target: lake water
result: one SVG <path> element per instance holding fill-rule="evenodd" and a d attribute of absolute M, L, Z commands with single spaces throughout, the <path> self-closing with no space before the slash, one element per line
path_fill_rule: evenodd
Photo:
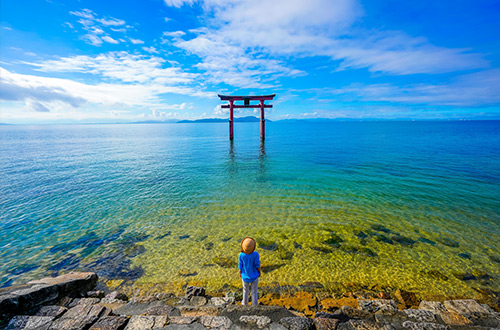
<path fill-rule="evenodd" d="M 258 123 L 235 123 L 235 143 L 228 142 L 228 124 L 181 124 L 0 126 L 1 187 L 0 204 L 0 286 L 21 283 L 32 278 L 78 269 L 97 270 L 102 278 L 140 288 L 198 283 L 214 290 L 240 285 L 236 263 L 241 239 L 250 235 L 257 240 L 264 271 L 260 285 L 298 285 L 308 282 L 320 282 L 327 290 L 352 285 L 402 288 L 425 295 L 473 295 L 477 288 L 499 290 L 500 283 L 500 121 L 479 121 L 475 122 L 332 122 L 328 123 L 268 122 L 265 145 L 260 143 Z"/>

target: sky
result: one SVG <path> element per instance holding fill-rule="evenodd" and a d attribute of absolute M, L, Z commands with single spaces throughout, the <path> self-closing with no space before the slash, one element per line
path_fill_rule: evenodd
<path fill-rule="evenodd" d="M 247 95 L 276 94 L 272 109 L 266 109 L 266 117 L 272 120 L 324 118 L 369 120 L 376 119 L 500 119 L 500 4 L 498 0 L 409 1 L 391 0 L 370 1 L 348 0 L 105 0 L 1 0 L 0 13 L 0 122 L 15 124 L 74 123 L 111 123 L 229 117 L 226 109 L 221 109 L 218 94 Z M 238 109 L 234 116 L 260 115 L 252 109 Z"/>

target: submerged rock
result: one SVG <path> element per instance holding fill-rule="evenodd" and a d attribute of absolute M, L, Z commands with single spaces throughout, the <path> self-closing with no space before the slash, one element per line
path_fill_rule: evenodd
<path fill-rule="evenodd" d="M 207 250 L 211 250 L 212 249 L 214 244 L 212 242 L 208 242 L 204 244 L 204 248 Z"/>
<path fill-rule="evenodd" d="M 326 247 L 318 246 L 314 246 L 316 247 L 311 247 L 311 249 L 312 249 L 319 252 L 326 253 L 331 253 L 334 251 L 331 249 Z"/>
<path fill-rule="evenodd" d="M 415 293 L 414 292 L 406 291 L 401 289 L 397 289 L 394 295 L 399 302 L 406 307 L 409 308 L 413 306 L 418 306 L 420 302 Z"/>
<path fill-rule="evenodd" d="M 344 241 L 343 240 L 341 237 L 334 233 L 331 233 L 329 238 L 324 241 L 323 243 L 333 247 L 340 247 L 340 243 Z"/>
<path fill-rule="evenodd" d="M 393 235 L 395 236 L 391 236 L 391 239 L 396 242 L 402 245 L 407 246 L 411 246 L 417 242 L 412 239 L 401 235 Z"/>
<path fill-rule="evenodd" d="M 225 257 L 215 257 L 212 261 L 219 266 L 225 268 L 230 268 L 235 267 L 237 266 L 237 262 L 235 260 Z"/>
<path fill-rule="evenodd" d="M 458 247 L 460 246 L 459 242 L 456 241 L 449 238 L 443 238 L 439 241 L 443 244 L 450 247 Z"/>
<path fill-rule="evenodd" d="M 292 258 L 294 254 L 293 252 L 283 249 L 280 248 L 277 252 L 277 254 L 278 258 L 284 260 L 288 260 Z"/>
<path fill-rule="evenodd" d="M 367 234 L 360 230 L 355 230 L 354 233 L 354 235 L 361 239 L 367 238 L 368 236 Z"/>
<path fill-rule="evenodd" d="M 379 255 L 370 249 L 365 247 L 362 247 L 358 249 L 358 253 L 366 255 L 370 257 L 376 257 Z"/>
<path fill-rule="evenodd" d="M 294 248 L 298 249 L 302 249 L 302 245 L 296 242 L 292 243 L 294 244 Z"/>
<path fill-rule="evenodd" d="M 468 259 L 469 260 L 471 259 L 471 255 L 468 253 L 459 253 L 458 256 L 464 259 Z"/>
<path fill-rule="evenodd" d="M 156 240 L 160 240 L 166 237 L 171 235 L 171 231 L 168 231 L 168 232 L 162 235 L 155 238 Z"/>
<path fill-rule="evenodd" d="M 436 243 L 433 241 L 423 237 L 419 237 L 418 240 L 423 243 L 426 243 L 431 245 L 435 245 Z"/>
<path fill-rule="evenodd" d="M 183 235 L 179 236 L 179 239 L 182 240 L 190 238 L 190 235 Z"/>
<path fill-rule="evenodd" d="M 264 250 L 275 251 L 278 249 L 278 244 L 274 242 L 266 240 L 262 239 L 264 240 L 259 240 L 258 245 L 258 247 L 264 249 Z"/>
<path fill-rule="evenodd" d="M 387 228 L 382 225 L 378 224 L 373 224 L 370 226 L 373 230 L 386 233 L 390 233 L 391 231 Z"/>
<path fill-rule="evenodd" d="M 374 236 L 374 239 L 377 241 L 386 243 L 391 244 L 393 244 L 394 243 L 392 239 L 383 234 L 376 233 Z"/>

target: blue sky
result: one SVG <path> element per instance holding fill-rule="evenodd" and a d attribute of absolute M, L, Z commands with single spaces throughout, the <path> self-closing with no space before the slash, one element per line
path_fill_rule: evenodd
<path fill-rule="evenodd" d="M 139 1 L 47 0 L 1 0 L 0 57 L 1 74 L 0 105 L 0 123 L 131 122 L 149 120 L 193 119 L 212 117 L 227 117 L 216 94 L 278 94 L 266 116 L 274 120 L 291 118 L 470 119 L 500 118 L 500 3 L 496 1 L 412 1 L 298 0 L 143 0 Z M 252 115 L 254 111 L 242 109 L 236 116 Z"/>

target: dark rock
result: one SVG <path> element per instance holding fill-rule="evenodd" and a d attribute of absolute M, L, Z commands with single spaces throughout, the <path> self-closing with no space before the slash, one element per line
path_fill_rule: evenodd
<path fill-rule="evenodd" d="M 108 279 L 136 280 L 143 275 L 144 271 L 141 267 L 132 268 L 131 262 L 130 258 L 131 258 L 145 252 L 145 248 L 142 246 L 134 246 L 130 247 L 130 243 L 116 246 L 117 251 L 110 252 L 102 254 L 98 259 L 80 266 L 82 268 L 96 271 L 99 276 Z"/>
<path fill-rule="evenodd" d="M 468 253 L 459 253 L 458 256 L 464 259 L 468 259 L 469 260 L 471 259 L 471 255 Z"/>
<path fill-rule="evenodd" d="M 286 329 L 293 330 L 306 330 L 313 329 L 314 325 L 314 324 L 313 320 L 307 318 L 297 317 L 285 317 L 280 320 L 279 323 L 285 327 Z"/>
<path fill-rule="evenodd" d="M 13 275 L 20 275 L 31 271 L 39 268 L 40 267 L 39 265 L 29 264 L 27 265 L 22 265 L 17 267 L 10 271 L 10 274 Z"/>
<path fill-rule="evenodd" d="M 272 322 L 277 322 L 283 318 L 295 316 L 289 311 L 281 306 L 270 306 L 258 305 L 256 306 L 230 305 L 225 308 L 218 313 L 222 316 L 227 316 L 233 323 L 237 324 L 241 324 L 239 320 L 241 316 L 246 315 L 266 316 L 270 318 Z"/>
<path fill-rule="evenodd" d="M 302 249 L 302 245 L 296 242 L 292 243 L 294 244 L 294 248 L 298 249 Z"/>
<path fill-rule="evenodd" d="M 368 236 L 367 234 L 362 231 L 358 230 L 355 230 L 354 233 L 354 235 L 361 239 L 367 238 Z"/>
<path fill-rule="evenodd" d="M 453 276 L 460 280 L 465 281 L 476 280 L 476 277 L 471 273 L 453 273 Z"/>
<path fill-rule="evenodd" d="M 160 306 L 166 306 L 165 302 L 159 301 L 155 301 L 147 303 L 131 302 L 130 302 L 114 310 L 114 313 L 118 315 L 139 315 L 147 313 L 150 308 Z"/>
<path fill-rule="evenodd" d="M 214 244 L 212 242 L 208 242 L 204 244 L 204 248 L 207 250 L 211 250 L 212 249 Z"/>
<path fill-rule="evenodd" d="M 173 316 L 181 316 L 180 310 L 178 308 L 168 305 L 164 305 L 158 304 L 147 308 L 146 313 L 146 314 L 156 316 L 162 315 Z"/>
<path fill-rule="evenodd" d="M 347 253 L 356 253 L 358 252 L 358 248 L 354 246 L 348 245 L 343 245 L 339 248 L 343 251 Z"/>
<path fill-rule="evenodd" d="M 330 248 L 318 246 L 320 247 L 317 246 L 313 247 L 310 248 L 319 252 L 326 253 L 331 253 L 334 251 Z"/>
<path fill-rule="evenodd" d="M 7 326 L 6 330 L 13 330 L 24 329 L 25 326 L 28 321 L 30 316 L 26 315 L 20 315 L 12 317 Z"/>
<path fill-rule="evenodd" d="M 155 238 L 156 240 L 160 240 L 166 237 L 171 235 L 171 231 L 168 231 L 168 232 L 162 235 Z"/>
<path fill-rule="evenodd" d="M 54 271 L 67 270 L 73 270 L 77 268 L 80 264 L 80 257 L 75 254 L 69 253 L 64 257 L 64 258 L 48 268 L 48 270 Z"/>
<path fill-rule="evenodd" d="M 86 297 L 91 298 L 104 298 L 105 296 L 105 292 L 101 290 L 97 291 L 89 291 L 86 293 Z"/>
<path fill-rule="evenodd" d="M 232 237 L 225 237 L 227 238 L 223 238 L 222 241 L 222 242 L 226 242 L 232 239 L 230 238 Z"/>
<path fill-rule="evenodd" d="M 168 330 L 205 330 L 208 328 L 205 328 L 202 324 L 198 323 L 195 323 L 191 324 L 170 324 L 163 328 L 161 329 Z"/>
<path fill-rule="evenodd" d="M 383 234 L 378 234 L 378 233 L 374 235 L 374 239 L 377 241 L 378 241 L 390 244 L 394 244 L 393 240 L 388 237 L 387 236 Z"/>
<path fill-rule="evenodd" d="M 116 299 L 124 301 L 128 301 L 129 299 L 126 294 L 116 291 L 114 291 L 109 293 L 104 297 L 107 299 Z"/>
<path fill-rule="evenodd" d="M 334 329 L 336 328 L 339 321 L 338 319 L 328 318 L 320 318 L 316 317 L 313 322 L 316 330 L 329 330 Z"/>
<path fill-rule="evenodd" d="M 179 239 L 181 240 L 190 238 L 190 235 L 183 235 L 179 236 Z"/>
<path fill-rule="evenodd" d="M 431 245 L 435 245 L 436 243 L 433 241 L 423 237 L 419 237 L 418 240 L 423 243 L 426 243 Z"/>
<path fill-rule="evenodd" d="M 392 310 L 390 311 L 385 311 L 379 312 L 374 315 L 375 319 L 378 323 L 385 324 L 389 324 L 398 325 L 398 327 L 401 327 L 402 323 L 407 320 L 407 318 L 405 314 L 399 311 Z"/>
<path fill-rule="evenodd" d="M 418 306 L 420 302 L 415 293 L 408 291 L 397 289 L 395 293 L 395 296 L 398 301 L 403 305 L 408 308 L 414 306 Z"/>
<path fill-rule="evenodd" d="M 433 323 L 437 322 L 436 317 L 434 313 L 428 310 L 418 309 L 406 309 L 402 311 L 401 311 L 406 317 L 412 321 L 418 322 L 422 322 Z"/>
<path fill-rule="evenodd" d="M 496 256 L 497 255 L 493 256 L 489 256 L 489 259 L 494 262 L 499 263 L 500 263 L 500 256 Z"/>
<path fill-rule="evenodd" d="M 411 246 L 416 243 L 413 239 L 400 235 L 395 235 L 391 236 L 391 238 L 392 240 L 402 245 L 407 246 Z"/>
<path fill-rule="evenodd" d="M 52 322 L 49 329 L 52 330 L 57 330 L 61 329 L 74 330 L 87 329 L 98 319 L 103 316 L 107 316 L 111 311 L 103 306 L 95 305 L 79 305 L 69 310 L 60 318 Z"/>
<path fill-rule="evenodd" d="M 445 245 L 451 247 L 458 247 L 460 246 L 459 242 L 456 241 L 449 238 L 441 238 L 440 242 Z"/>
<path fill-rule="evenodd" d="M 315 318 L 328 318 L 339 319 L 338 314 L 324 312 L 320 311 L 315 314 Z"/>
<path fill-rule="evenodd" d="M 370 249 L 365 247 L 362 247 L 358 249 L 358 253 L 361 254 L 363 254 L 370 257 L 376 257 L 379 255 Z"/>
<path fill-rule="evenodd" d="M 202 241 L 206 239 L 207 238 L 209 237 L 206 235 L 204 236 L 203 236 L 197 239 L 197 241 Z"/>
<path fill-rule="evenodd" d="M 48 330 L 51 324 L 55 317 L 47 316 L 17 316 L 12 319 L 7 326 L 6 330 L 15 330 L 19 329 L 28 330 Z"/>
<path fill-rule="evenodd" d="M 341 237 L 334 233 L 331 233 L 329 238 L 322 242 L 332 247 L 336 248 L 340 247 L 340 243 L 344 242 L 343 241 L 343 239 Z"/>
<path fill-rule="evenodd" d="M 191 271 L 186 269 L 182 269 L 178 271 L 178 275 L 181 276 L 185 277 L 196 276 L 198 273 L 195 271 Z"/>
<path fill-rule="evenodd" d="M 336 313 L 339 315 L 339 319 L 343 322 L 348 319 L 372 319 L 374 315 L 370 312 L 366 310 L 357 309 L 350 306 L 342 306 L 338 312 Z"/>
<path fill-rule="evenodd" d="M 186 298 L 190 299 L 194 296 L 205 296 L 205 289 L 201 287 L 192 286 L 188 286 L 186 289 L 185 296 Z"/>
<path fill-rule="evenodd" d="M 288 260 L 292 258 L 294 254 L 293 252 L 286 250 L 280 247 L 277 253 L 278 258 L 284 260 Z"/>
<path fill-rule="evenodd" d="M 386 233 L 390 233 L 391 231 L 385 227 L 379 224 L 373 224 L 370 226 L 373 230 Z"/>
<path fill-rule="evenodd" d="M 120 330 L 124 328 L 128 321 L 128 318 L 119 316 L 108 316 L 101 318 L 95 323 L 91 326 L 89 330 Z"/>
<path fill-rule="evenodd" d="M 64 314 L 68 309 L 64 307 L 60 306 L 43 306 L 34 314 L 37 316 L 50 316 L 54 318 L 57 318 Z"/>

